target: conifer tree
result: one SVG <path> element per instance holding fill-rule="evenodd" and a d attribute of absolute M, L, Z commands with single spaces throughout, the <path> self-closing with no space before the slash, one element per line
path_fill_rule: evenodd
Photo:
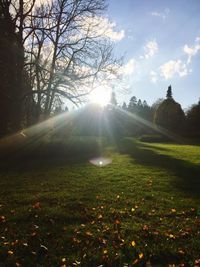
<path fill-rule="evenodd" d="M 110 104 L 114 106 L 118 106 L 117 105 L 116 95 L 114 91 L 112 91 L 111 95 Z"/>
<path fill-rule="evenodd" d="M 125 102 L 123 102 L 122 108 L 123 110 L 127 110 L 127 106 Z"/>
<path fill-rule="evenodd" d="M 168 88 L 167 93 L 166 95 L 167 99 L 172 99 L 172 91 L 171 84 Z"/>

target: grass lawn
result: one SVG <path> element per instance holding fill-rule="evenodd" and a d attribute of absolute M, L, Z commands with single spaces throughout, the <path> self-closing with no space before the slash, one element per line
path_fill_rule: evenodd
<path fill-rule="evenodd" d="M 7 168 L 2 168 L 0 175 L 0 266 L 16 267 L 25 266 L 60 266 L 64 267 L 77 266 L 86 266 L 90 267 L 105 266 L 200 266 L 200 146 L 167 144 L 151 144 L 136 142 L 127 138 L 117 149 L 111 148 L 105 152 L 105 156 L 112 159 L 112 163 L 103 167 L 94 166 L 88 162 L 68 162 L 64 157 L 61 161 L 20 162 L 15 166 Z"/>

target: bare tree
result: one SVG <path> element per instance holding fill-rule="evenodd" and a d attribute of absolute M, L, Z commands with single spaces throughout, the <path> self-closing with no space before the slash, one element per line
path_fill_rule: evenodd
<path fill-rule="evenodd" d="M 0 70 L 4 88 L 0 90 L 1 94 L 2 118 L 5 118 L 9 108 L 9 116 L 2 121 L 3 135 L 9 127 L 13 132 L 20 129 L 24 117 L 26 126 L 28 120 L 32 122 L 34 121 L 27 118 L 34 115 L 37 121 L 42 113 L 46 119 L 50 115 L 59 99 L 65 98 L 77 105 L 83 101 L 88 93 L 98 84 L 113 79 L 115 76 L 119 67 L 119 62 L 113 58 L 113 47 L 112 43 L 106 34 L 107 29 L 103 25 L 103 19 L 102 15 L 106 8 L 105 0 L 0 0 L 0 15 L 1 23 L 0 28 L 2 40 L 2 47 L 0 55 L 1 59 L 1 63 Z M 4 55 L 10 55 L 5 58 Z M 26 112 L 22 115 L 22 111 Z"/>
<path fill-rule="evenodd" d="M 119 62 L 113 59 L 112 52 L 112 44 L 105 34 L 106 30 L 101 28 L 102 19 L 100 15 L 106 8 L 104 0 L 59 0 L 40 5 L 32 10 L 32 14 L 29 17 L 29 26 L 25 45 L 28 57 L 28 64 L 30 77 L 32 77 L 33 91 L 39 112 L 43 111 L 46 117 L 49 116 L 54 106 L 55 99 L 62 96 L 76 104 L 80 103 L 84 98 L 94 87 L 96 83 L 106 79 L 112 78 L 116 71 Z M 28 31 L 31 27 L 32 31 Z"/>

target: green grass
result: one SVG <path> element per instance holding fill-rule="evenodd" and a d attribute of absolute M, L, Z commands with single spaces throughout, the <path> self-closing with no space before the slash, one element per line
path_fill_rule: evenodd
<path fill-rule="evenodd" d="M 104 167 L 93 166 L 88 161 L 82 162 L 74 162 L 67 159 L 49 161 L 34 161 L 19 162 L 14 166 L 2 167 L 0 178 L 0 266 L 89 266 L 146 266 L 166 266 L 173 264 L 172 266 L 195 266 L 200 258 L 200 146 L 164 144 L 151 144 L 136 142 L 130 139 L 126 139 L 119 145 L 118 150 L 111 148 L 105 152 L 105 156 L 112 158 L 112 163 Z"/>

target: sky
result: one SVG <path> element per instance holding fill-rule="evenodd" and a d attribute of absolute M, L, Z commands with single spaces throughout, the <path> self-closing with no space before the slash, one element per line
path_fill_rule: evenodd
<path fill-rule="evenodd" d="M 131 96 L 135 95 L 139 99 L 146 100 L 150 105 L 159 98 L 165 98 L 167 87 L 172 84 L 173 98 L 181 104 L 184 109 L 186 109 L 193 104 L 198 102 L 200 95 L 200 0 L 122 0 L 108 0 L 109 8 L 108 6 L 107 14 L 112 23 L 114 37 L 113 38 L 115 47 L 114 52 L 117 57 L 124 57 L 123 69 L 124 75 L 124 79 L 121 86 L 125 88 L 125 93 L 120 91 L 115 91 L 120 105 L 124 101 L 128 102 Z"/>

